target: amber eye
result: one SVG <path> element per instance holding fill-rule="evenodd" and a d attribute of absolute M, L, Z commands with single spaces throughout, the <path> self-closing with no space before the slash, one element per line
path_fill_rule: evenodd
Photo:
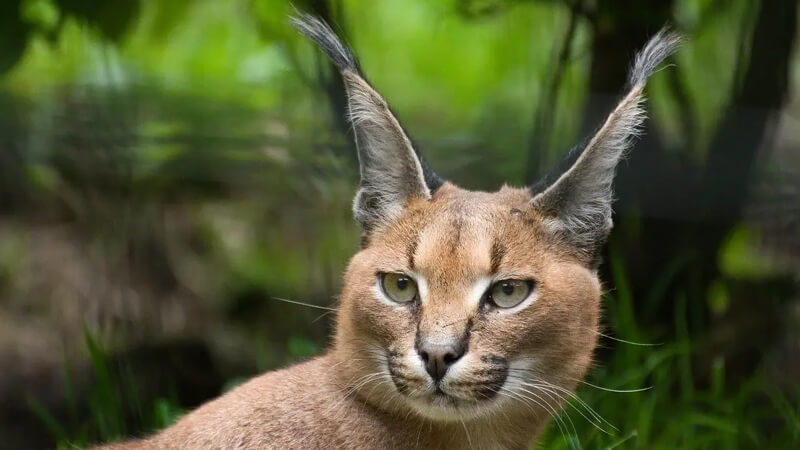
<path fill-rule="evenodd" d="M 407 303 L 416 299 L 418 294 L 417 286 L 413 279 L 405 275 L 396 273 L 382 273 L 380 277 L 381 286 L 385 294 L 392 300 L 398 303 Z"/>
<path fill-rule="evenodd" d="M 492 287 L 489 293 L 489 300 L 497 306 L 501 308 L 511 308 L 518 305 L 528 297 L 531 292 L 533 286 L 533 282 L 528 280 L 502 280 L 495 283 Z"/>

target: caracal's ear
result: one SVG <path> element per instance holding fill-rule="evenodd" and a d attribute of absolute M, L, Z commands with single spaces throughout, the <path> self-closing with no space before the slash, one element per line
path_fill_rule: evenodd
<path fill-rule="evenodd" d="M 418 156 L 400 124 L 391 112 L 386 102 L 367 82 L 360 72 L 357 61 L 348 47 L 343 44 L 327 24 L 313 16 L 298 12 L 290 20 L 294 27 L 318 45 L 338 68 L 344 82 L 348 100 L 349 118 L 353 127 L 360 165 L 360 187 L 354 200 L 354 216 L 367 233 L 374 227 L 395 217 L 410 198 L 430 199 L 433 192 L 442 184 L 442 180 L 428 168 L 424 161 Z"/>
<path fill-rule="evenodd" d="M 548 228 L 561 236 L 587 258 L 587 262 L 594 264 L 597 259 L 597 252 L 604 242 L 612 227 L 612 185 L 616 166 L 638 132 L 645 118 L 645 112 L 642 105 L 644 99 L 643 92 L 647 78 L 653 73 L 661 62 L 675 51 L 682 39 L 679 35 L 664 28 L 656 34 L 636 57 L 628 78 L 627 91 L 619 103 L 596 133 L 583 148 L 575 148 L 567 157 L 567 169 L 561 173 L 531 187 L 533 193 L 532 206 L 544 214 Z"/>

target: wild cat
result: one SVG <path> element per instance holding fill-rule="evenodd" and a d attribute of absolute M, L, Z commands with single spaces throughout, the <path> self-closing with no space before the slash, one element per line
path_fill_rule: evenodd
<path fill-rule="evenodd" d="M 362 246 L 350 261 L 344 277 L 333 342 L 327 353 L 301 364 L 261 375 L 186 415 L 175 424 L 150 438 L 112 445 L 107 448 L 178 449 L 458 448 L 519 449 L 530 447 L 551 417 L 562 407 L 590 366 L 597 340 L 601 287 L 597 276 L 598 252 L 612 228 L 612 183 L 616 167 L 645 118 L 642 106 L 645 81 L 680 42 L 680 36 L 662 29 L 635 58 L 624 95 L 593 137 L 568 155 L 564 167 L 530 189 L 503 187 L 495 193 L 465 190 L 436 176 L 419 154 L 382 97 L 366 81 L 353 54 L 322 20 L 300 13 L 292 21 L 294 27 L 317 44 L 340 70 L 347 91 L 348 107 L 360 163 L 361 182 L 353 203 L 353 214 L 363 230 Z"/>

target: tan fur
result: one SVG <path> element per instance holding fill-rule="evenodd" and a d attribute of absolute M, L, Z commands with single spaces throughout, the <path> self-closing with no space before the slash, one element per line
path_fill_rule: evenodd
<path fill-rule="evenodd" d="M 346 272 L 333 347 L 323 356 L 299 365 L 262 375 L 192 412 L 166 430 L 146 440 L 107 447 L 152 449 L 193 448 L 270 448 L 293 449 L 338 448 L 456 448 L 517 449 L 530 445 L 561 401 L 555 395 L 539 392 L 541 403 L 500 395 L 482 398 L 480 379 L 492 357 L 524 362 L 541 379 L 571 390 L 589 367 L 596 342 L 600 296 L 598 278 L 571 249 L 543 231 L 542 218 L 532 209 L 528 190 L 505 188 L 495 193 L 465 191 L 449 183 L 441 187 L 430 201 L 411 199 L 398 219 L 373 231 L 365 247 L 353 257 Z M 395 368 L 401 379 L 395 382 L 386 370 L 388 352 L 403 362 L 415 358 L 414 341 L 418 329 L 428 337 L 447 339 L 464 332 L 469 322 L 472 326 L 467 354 L 468 362 L 458 373 L 459 394 L 476 399 L 457 413 L 436 418 L 437 409 L 420 413 L 429 400 L 410 398 L 424 391 L 422 381 L 399 388 L 406 380 L 422 380 L 427 374 L 409 363 Z M 514 313 L 483 312 L 467 298 L 471 283 L 483 276 L 537 280 L 538 298 L 526 308 Z M 414 272 L 427 280 L 427 296 L 418 311 L 377 301 L 374 292 L 377 272 Z M 501 249 L 502 258 L 492 274 L 492 250 Z M 531 379 L 531 373 L 510 371 L 508 376 Z"/>

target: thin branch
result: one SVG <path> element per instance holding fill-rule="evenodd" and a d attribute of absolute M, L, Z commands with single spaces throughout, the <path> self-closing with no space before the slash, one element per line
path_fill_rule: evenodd
<path fill-rule="evenodd" d="M 560 44 L 551 64 L 554 68 L 538 102 L 534 116 L 534 123 L 528 155 L 526 178 L 531 183 L 538 174 L 542 161 L 542 151 L 548 148 L 551 139 L 554 113 L 561 84 L 568 64 L 572 55 L 572 45 L 577 27 L 577 23 L 583 11 L 582 0 L 577 0 L 568 4 L 569 10 L 569 19 Z"/>

